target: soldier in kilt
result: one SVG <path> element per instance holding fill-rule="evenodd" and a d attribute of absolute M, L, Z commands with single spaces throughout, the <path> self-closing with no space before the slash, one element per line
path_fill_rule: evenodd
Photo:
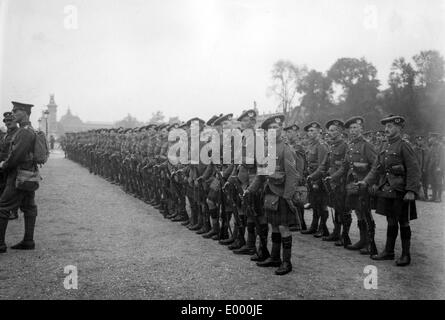
<path fill-rule="evenodd" d="M 258 189 L 263 188 L 264 196 L 264 208 L 268 222 L 272 228 L 272 249 L 270 257 L 263 261 L 257 262 L 258 267 L 279 267 L 275 272 L 276 275 L 284 275 L 292 271 L 291 257 L 292 241 L 292 237 L 289 226 L 295 220 L 296 209 L 293 204 L 292 200 L 296 192 L 296 187 L 303 177 L 303 172 L 297 172 L 296 154 L 289 145 L 284 142 L 282 138 L 282 133 L 285 115 L 277 115 L 267 119 L 262 123 L 261 128 L 265 130 L 276 130 L 276 158 L 275 169 L 273 173 L 266 176 L 258 174 L 252 183 L 245 192 L 245 196 L 250 193 L 259 191 Z M 281 245 L 283 250 L 282 259 L 281 258 Z"/>
<path fill-rule="evenodd" d="M 395 258 L 394 249 L 399 227 L 402 246 L 402 253 L 400 258 L 396 262 L 396 266 L 406 266 L 410 264 L 411 260 L 410 252 L 411 234 L 410 221 L 418 218 L 417 215 L 415 200 L 419 192 L 421 175 L 420 167 L 412 147 L 410 143 L 401 139 L 401 132 L 406 120 L 400 116 L 390 116 L 381 120 L 381 124 L 385 126 L 385 133 L 388 139 L 384 145 L 370 171 L 360 184 L 368 186 L 372 186 L 376 182 L 376 194 L 378 198 L 376 213 L 386 216 L 388 224 L 387 231 L 387 236 L 385 248 L 380 254 L 371 256 L 372 260 L 392 260 Z"/>

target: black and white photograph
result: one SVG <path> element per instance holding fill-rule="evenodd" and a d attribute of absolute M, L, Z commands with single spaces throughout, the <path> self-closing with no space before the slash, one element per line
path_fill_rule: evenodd
<path fill-rule="evenodd" d="M 167 302 L 165 310 L 178 319 L 196 316 L 210 318 L 263 317 L 279 312 L 266 302 L 322 300 L 445 300 L 445 206 L 442 198 L 445 172 L 445 0 L 162 0 L 0 0 L 0 141 L 0 300 L 133 300 L 149 302 Z"/>

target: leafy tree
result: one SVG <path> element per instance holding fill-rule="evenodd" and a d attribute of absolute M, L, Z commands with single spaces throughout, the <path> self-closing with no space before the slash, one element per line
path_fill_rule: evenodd
<path fill-rule="evenodd" d="M 342 58 L 337 60 L 328 72 L 328 76 L 332 81 L 332 85 L 338 85 L 341 90 L 339 102 L 339 110 L 338 115 L 346 118 L 355 115 L 360 115 L 366 117 L 371 127 L 375 127 L 379 117 L 376 112 L 378 88 L 380 84 L 376 77 L 378 72 L 375 66 L 365 60 L 365 58 L 358 59 L 354 58 Z"/>
<path fill-rule="evenodd" d="M 149 124 L 159 124 L 163 122 L 165 118 L 165 117 L 162 111 L 157 111 L 153 113 L 152 112 L 152 116 L 150 120 L 149 119 Z"/>
<path fill-rule="evenodd" d="M 444 60 L 438 51 L 432 50 L 422 51 L 418 54 L 413 57 L 418 70 L 417 75 L 418 73 L 417 81 L 420 86 L 429 86 L 439 84 L 443 82 L 445 72 L 444 67 Z"/>
<path fill-rule="evenodd" d="M 299 111 L 294 113 L 296 118 L 294 121 L 298 121 L 320 119 L 320 117 L 327 116 L 332 106 L 331 100 L 331 96 L 333 92 L 331 85 L 332 80 L 324 75 L 323 73 L 315 70 L 310 70 L 301 80 L 298 85 L 298 92 L 302 94 Z"/>

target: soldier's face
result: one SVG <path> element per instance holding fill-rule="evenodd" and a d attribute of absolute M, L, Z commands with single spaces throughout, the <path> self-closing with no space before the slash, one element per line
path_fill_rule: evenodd
<path fill-rule="evenodd" d="M 268 126 L 268 130 L 276 130 L 276 139 L 281 138 L 282 132 L 282 126 L 276 123 L 272 123 Z"/>
<path fill-rule="evenodd" d="M 318 137 L 319 137 L 320 131 L 318 128 L 314 128 L 310 127 L 307 133 L 307 134 L 309 138 L 310 139 L 314 139 Z"/>
<path fill-rule="evenodd" d="M 394 136 L 400 135 L 401 127 L 392 123 L 387 123 L 385 126 L 385 135 L 389 138 L 396 137 Z"/>
<path fill-rule="evenodd" d="M 243 130 L 248 129 L 253 129 L 255 125 L 255 120 L 252 119 L 248 117 L 245 117 L 240 120 L 241 125 L 241 129 Z"/>
<path fill-rule="evenodd" d="M 330 138 L 334 139 L 338 137 L 341 133 L 340 128 L 334 125 L 331 125 L 328 130 L 328 134 Z"/>
<path fill-rule="evenodd" d="M 225 120 L 227 121 L 223 121 L 222 124 L 222 129 L 231 129 L 232 127 L 232 122 L 229 120 Z"/>
<path fill-rule="evenodd" d="M 293 141 L 299 140 L 298 139 L 298 132 L 294 130 L 289 130 L 286 132 L 286 136 L 288 140 L 292 142 Z"/>
<path fill-rule="evenodd" d="M 8 129 L 12 129 L 17 127 L 17 123 L 14 121 L 7 121 L 6 120 L 5 125 Z"/>
<path fill-rule="evenodd" d="M 13 109 L 12 112 L 16 121 L 19 122 L 21 122 L 24 118 L 25 120 L 26 115 L 27 115 L 25 111 L 20 109 Z"/>
<path fill-rule="evenodd" d="M 350 134 L 353 138 L 356 137 L 360 136 L 362 134 L 363 128 L 360 124 L 355 124 L 355 123 L 351 125 L 349 129 Z"/>

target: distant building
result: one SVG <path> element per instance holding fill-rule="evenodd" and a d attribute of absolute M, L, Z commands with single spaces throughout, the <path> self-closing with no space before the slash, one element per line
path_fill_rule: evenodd
<path fill-rule="evenodd" d="M 94 129 L 106 128 L 110 128 L 114 127 L 113 123 L 101 122 L 83 122 L 79 117 L 72 114 L 70 108 L 68 108 L 67 113 L 61 117 L 59 121 L 57 121 L 57 104 L 55 103 L 54 94 L 51 94 L 49 103 L 47 106 L 47 110 L 43 110 L 41 118 L 39 120 L 39 129 L 46 132 L 46 127 L 48 124 L 48 136 L 52 135 L 57 138 L 63 135 L 67 132 L 77 132 L 86 131 Z"/>

